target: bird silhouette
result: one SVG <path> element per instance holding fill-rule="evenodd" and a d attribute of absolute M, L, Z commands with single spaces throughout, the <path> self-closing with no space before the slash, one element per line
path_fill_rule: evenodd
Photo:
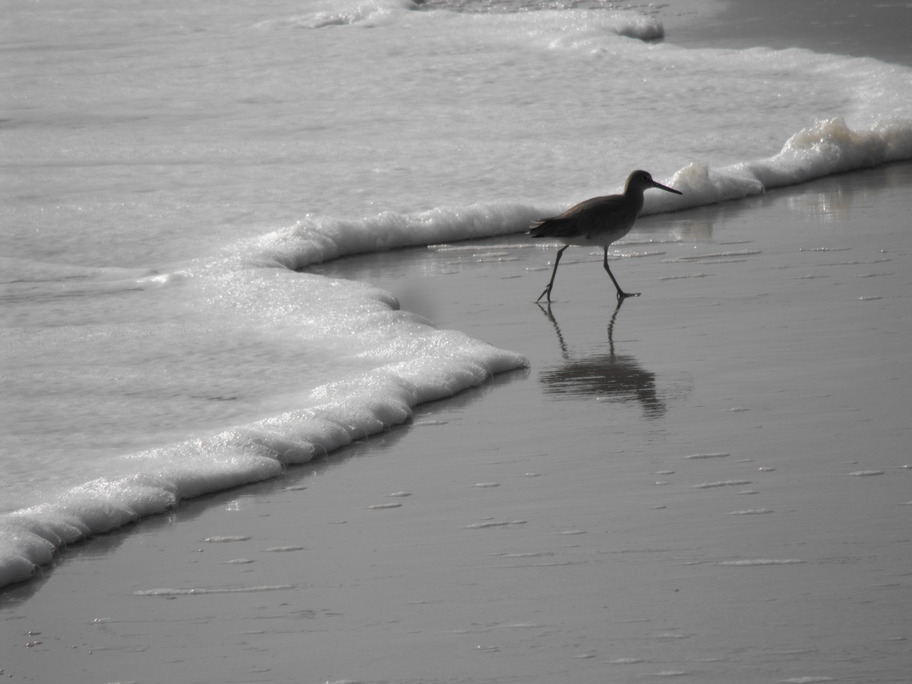
<path fill-rule="evenodd" d="M 587 246 L 597 245 L 603 247 L 603 266 L 616 288 L 618 301 L 630 296 L 638 296 L 640 293 L 628 293 L 623 291 L 609 268 L 607 254 L 609 245 L 626 235 L 634 224 L 643 206 L 645 189 L 655 188 L 679 195 L 684 193 L 656 182 L 648 172 L 636 169 L 628 177 L 623 194 L 596 197 L 580 202 L 558 216 L 538 220 L 532 223 L 527 234 L 534 238 L 553 238 L 565 244 L 557 253 L 550 281 L 536 301 L 546 296 L 549 303 L 557 270 L 562 254 L 570 245 Z"/>

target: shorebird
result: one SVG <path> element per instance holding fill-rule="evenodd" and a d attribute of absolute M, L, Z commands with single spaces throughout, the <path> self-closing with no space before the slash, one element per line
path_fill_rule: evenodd
<path fill-rule="evenodd" d="M 595 197 L 579 203 L 558 216 L 534 221 L 526 234 L 534 238 L 554 238 L 565 244 L 557 253 L 550 281 L 536 302 L 546 295 L 549 304 L 556 273 L 562 254 L 570 245 L 587 246 L 597 245 L 603 247 L 604 253 L 603 265 L 616 288 L 618 301 L 630 296 L 638 296 L 640 293 L 627 293 L 623 291 L 609 268 L 607 254 L 609 245 L 626 235 L 634 224 L 643 206 L 645 189 L 656 188 L 675 194 L 684 194 L 679 191 L 656 182 L 648 172 L 636 169 L 628 177 L 623 194 Z"/>

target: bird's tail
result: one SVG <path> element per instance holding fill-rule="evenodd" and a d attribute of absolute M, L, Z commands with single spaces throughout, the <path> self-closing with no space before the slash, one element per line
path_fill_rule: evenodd
<path fill-rule="evenodd" d="M 557 238 L 566 237 L 572 235 L 573 231 L 573 222 L 558 217 L 535 220 L 531 223 L 526 235 L 535 238 L 547 238 L 545 237 Z"/>
<path fill-rule="evenodd" d="M 526 234 L 531 237 L 545 237 L 542 234 L 542 230 L 543 226 L 547 223 L 547 219 L 539 219 L 534 221 L 530 224 L 529 229 Z"/>

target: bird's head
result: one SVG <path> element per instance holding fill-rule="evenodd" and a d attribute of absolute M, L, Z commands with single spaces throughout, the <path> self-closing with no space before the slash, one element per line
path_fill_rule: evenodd
<path fill-rule="evenodd" d="M 631 173 L 627 180 L 625 188 L 625 193 L 632 190 L 641 192 L 652 187 L 676 194 L 681 195 L 684 193 L 659 183 L 653 179 L 650 173 L 642 170 L 636 170 Z"/>

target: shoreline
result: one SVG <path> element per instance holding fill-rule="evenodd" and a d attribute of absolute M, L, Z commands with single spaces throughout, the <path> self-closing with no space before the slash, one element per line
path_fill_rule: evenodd
<path fill-rule="evenodd" d="M 706 682 L 783 681 L 804 677 L 900 682 L 909 654 L 907 611 L 909 430 L 904 412 L 911 398 L 906 339 L 912 315 L 910 255 L 904 225 L 906 189 L 912 184 L 912 164 L 896 164 L 769 192 L 747 200 L 641 219 L 611 265 L 621 284 L 644 294 L 617 307 L 598 255 L 580 247 L 567 251 L 556 282 L 551 317 L 533 302 L 549 274 L 554 249 L 514 237 L 340 259 L 318 268 L 323 275 L 367 280 L 394 293 L 404 307 L 499 347 L 525 353 L 533 365 L 446 400 L 419 407 L 412 422 L 288 472 L 282 478 L 183 503 L 179 509 L 71 548 L 40 578 L 0 593 L 2 637 L 11 647 L 0 668 L 15 681 L 338 681 L 633 681 L 676 673 Z"/>

